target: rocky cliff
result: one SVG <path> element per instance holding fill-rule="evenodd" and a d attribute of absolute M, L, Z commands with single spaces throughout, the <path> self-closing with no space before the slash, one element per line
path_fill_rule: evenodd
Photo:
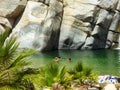
<path fill-rule="evenodd" d="M 17 40 L 20 44 L 20 48 L 26 48 L 26 47 L 35 49 L 41 51 L 53 50 L 58 49 L 97 49 L 110 48 L 114 48 L 118 46 L 118 41 L 120 30 L 120 0 L 0 0 L 0 32 L 4 31 L 6 26 L 12 29 L 10 36 L 11 37 L 12 36 L 17 37 Z"/>

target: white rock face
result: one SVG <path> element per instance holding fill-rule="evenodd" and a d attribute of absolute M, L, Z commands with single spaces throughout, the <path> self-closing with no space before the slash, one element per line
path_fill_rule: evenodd
<path fill-rule="evenodd" d="M 13 18 L 17 17 L 23 10 L 27 2 L 27 0 L 0 0 L 0 16 L 4 17 Z"/>
<path fill-rule="evenodd" d="M 16 26 L 13 30 L 12 34 L 16 36 L 17 38 L 18 36 L 18 42 L 20 42 L 20 47 L 23 47 L 21 48 L 25 47 L 32 48 L 32 44 L 34 40 L 36 31 L 39 31 L 40 30 L 40 26 L 42 22 L 42 20 L 43 22 L 47 13 L 47 6 L 41 3 L 29 1 L 27 4 L 27 5 L 22 17 Z"/>
<path fill-rule="evenodd" d="M 28 2 L 24 12 L 21 19 L 20 20 L 16 26 L 13 30 L 12 35 L 16 36 L 17 38 L 18 36 L 18 42 L 20 42 L 20 48 L 24 48 L 28 47 L 29 48 L 33 48 L 41 51 L 43 49 L 48 49 L 49 51 L 49 47 L 50 47 L 50 50 L 53 46 L 54 48 L 56 44 L 57 43 L 53 44 L 52 43 L 52 47 L 49 46 L 46 45 L 50 45 L 51 42 L 48 41 L 50 41 L 52 37 L 52 35 L 56 36 L 56 38 L 51 40 L 53 40 L 53 42 L 55 42 L 57 42 L 58 36 L 55 35 L 58 35 L 61 19 L 61 16 L 57 13 L 61 13 L 62 11 L 62 4 L 59 2 L 55 0 L 51 0 L 49 8 L 48 6 L 44 4 L 39 2 L 29 1 Z M 57 14 L 59 15 L 56 15 Z"/>
<path fill-rule="evenodd" d="M 12 35 L 17 37 L 20 44 L 20 48 L 32 48 L 41 51 L 59 49 L 98 49 L 109 48 L 113 47 L 113 43 L 116 47 L 118 43 L 119 42 L 117 37 L 120 30 L 118 29 L 120 24 L 120 0 L 0 0 L 0 32 L 4 31 L 6 26 L 10 28 L 13 28 L 10 36 Z"/>
<path fill-rule="evenodd" d="M 87 37 L 87 34 L 91 32 L 92 29 L 91 26 L 90 22 L 93 20 L 93 15 L 94 17 L 93 12 L 94 14 L 95 5 L 98 3 L 97 0 L 94 0 L 96 2 L 92 2 L 94 1 L 92 0 L 67 0 L 63 2 L 65 3 L 64 11 L 63 18 L 61 29 L 60 36 L 59 46 L 59 49 L 78 49 L 84 44 Z"/>

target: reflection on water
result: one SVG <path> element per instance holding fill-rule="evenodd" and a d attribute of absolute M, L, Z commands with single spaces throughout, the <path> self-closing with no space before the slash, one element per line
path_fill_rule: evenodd
<path fill-rule="evenodd" d="M 31 57 L 33 64 L 33 66 L 37 66 L 38 67 L 43 65 L 54 60 L 55 57 L 58 56 L 62 58 L 61 61 L 57 62 L 60 63 L 62 65 L 66 65 L 67 67 L 71 67 L 75 65 L 78 61 L 82 61 L 83 63 L 88 65 L 94 68 L 94 70 L 99 71 L 100 71 L 100 74 L 104 74 L 119 75 L 120 67 L 119 69 L 120 65 L 120 51 L 118 50 L 81 50 L 83 51 L 79 50 L 58 50 L 60 51 L 55 51 L 43 53 L 40 53 L 32 56 L 32 59 Z M 72 60 L 70 63 L 68 60 L 68 58 L 71 58 Z"/>

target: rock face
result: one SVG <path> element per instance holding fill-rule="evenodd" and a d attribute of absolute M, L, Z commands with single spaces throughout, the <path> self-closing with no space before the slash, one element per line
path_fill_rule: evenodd
<path fill-rule="evenodd" d="M 41 51 L 44 50 L 46 50 L 57 49 L 58 45 L 59 38 L 60 26 L 60 25 L 62 18 L 63 7 L 61 2 L 55 0 L 51 0 L 48 6 L 40 2 L 28 1 L 27 5 L 23 14 L 20 20 L 16 26 L 13 30 L 12 35 L 16 35 L 14 36 L 18 37 L 18 42 L 20 42 L 20 47 L 23 48 L 27 47 L 30 48 L 34 48 Z"/>
<path fill-rule="evenodd" d="M 93 16 L 95 5 L 91 5 L 95 3 L 89 2 L 89 0 L 66 0 L 66 4 L 64 8 L 63 20 L 62 23 L 60 35 L 59 48 L 60 49 L 79 49 L 83 46 L 85 42 L 87 37 L 88 37 L 89 33 L 91 33 L 92 29 L 92 27 L 90 23 L 92 21 L 93 17 Z"/>
<path fill-rule="evenodd" d="M 0 32 L 2 32 L 5 30 L 5 26 L 12 28 L 11 35 L 9 36 L 14 36 L 18 38 L 17 40 L 20 44 L 20 48 L 32 48 L 41 51 L 53 50 L 58 49 L 97 49 L 110 48 L 114 48 L 118 46 L 118 41 L 120 30 L 120 0 L 0 0 Z"/>

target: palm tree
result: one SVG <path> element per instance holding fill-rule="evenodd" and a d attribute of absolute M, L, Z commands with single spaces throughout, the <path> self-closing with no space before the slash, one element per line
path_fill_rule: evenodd
<path fill-rule="evenodd" d="M 7 90 L 7 88 L 11 89 L 12 90 L 21 90 L 19 89 L 28 90 L 34 90 L 31 88 L 35 88 L 34 87 L 31 81 L 28 80 L 28 78 L 24 78 L 25 75 L 37 73 L 37 69 L 31 68 L 29 67 L 30 63 L 31 62 L 26 62 L 24 59 L 29 56 L 33 54 L 34 53 L 36 52 L 32 50 L 27 50 L 27 49 L 19 51 L 17 50 L 19 45 L 20 44 L 16 43 L 16 38 L 14 38 L 12 37 L 7 40 L 8 37 L 10 32 L 10 29 L 6 29 L 5 32 L 1 33 L 0 36 L 0 90 Z"/>

